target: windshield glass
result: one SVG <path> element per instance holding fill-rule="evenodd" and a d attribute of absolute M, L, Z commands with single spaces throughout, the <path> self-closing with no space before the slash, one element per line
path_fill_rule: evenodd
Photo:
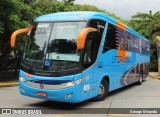
<path fill-rule="evenodd" d="M 78 67 L 80 59 L 80 54 L 78 50 L 77 49 L 77 41 L 78 35 L 81 30 L 86 27 L 86 22 L 57 22 L 53 23 L 38 23 L 34 25 L 30 35 L 27 40 L 26 43 L 24 50 L 23 61 L 22 59 L 22 64 L 27 67 L 34 70 L 41 70 L 57 72 L 58 71 L 64 71 L 68 70 L 75 69 Z"/>

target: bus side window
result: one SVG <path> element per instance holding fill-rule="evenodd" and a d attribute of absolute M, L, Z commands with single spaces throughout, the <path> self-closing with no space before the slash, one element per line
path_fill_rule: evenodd
<path fill-rule="evenodd" d="M 109 50 L 112 49 L 116 49 L 116 26 L 113 25 L 108 23 L 108 27 L 106 35 L 105 42 L 103 50 L 103 54 L 104 53 Z"/>
<path fill-rule="evenodd" d="M 95 32 L 91 32 L 87 34 L 89 35 L 87 35 L 84 49 L 83 62 L 82 64 L 84 64 L 84 68 L 88 68 L 90 66 L 95 62 L 97 58 L 98 52 L 100 45 L 103 34 L 104 28 L 105 28 L 105 24 L 106 22 L 102 20 L 94 19 L 93 19 L 89 21 L 88 26 L 88 27 L 92 27 L 97 29 L 97 31 Z"/>
<path fill-rule="evenodd" d="M 127 37 L 128 43 L 127 47 L 128 46 L 127 50 L 130 51 L 132 51 L 132 43 L 131 39 L 132 37 L 130 33 L 128 33 Z"/>
<path fill-rule="evenodd" d="M 95 48 L 96 41 L 95 32 L 92 32 L 88 33 L 86 40 L 86 42 L 84 50 L 84 63 L 85 67 L 89 67 L 90 65 L 94 63 L 95 59 L 94 55 L 97 53 L 95 53 L 96 47 Z"/>

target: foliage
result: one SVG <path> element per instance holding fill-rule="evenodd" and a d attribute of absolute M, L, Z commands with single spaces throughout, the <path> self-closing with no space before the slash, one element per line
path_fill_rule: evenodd
<path fill-rule="evenodd" d="M 41 14 L 53 13 L 58 12 L 73 11 L 95 11 L 104 13 L 109 15 L 118 20 L 122 21 L 123 23 L 127 23 L 127 21 L 123 20 L 122 19 L 118 17 L 113 14 L 107 12 L 103 10 L 99 9 L 98 8 L 94 6 L 86 5 L 73 4 L 73 2 L 76 0 L 61 0 L 64 2 L 59 2 L 56 0 L 55 1 L 51 0 L 35 0 L 31 5 L 32 8 L 36 10 L 41 12 Z"/>
<path fill-rule="evenodd" d="M 151 63 L 153 64 L 150 64 L 150 70 L 153 71 L 157 71 L 157 60 L 155 58 L 156 51 L 156 47 L 153 45 L 153 41 L 156 36 L 159 35 L 160 35 L 160 12 L 155 12 L 157 13 L 152 14 L 151 10 L 149 13 L 137 13 L 137 14 L 133 16 L 131 21 L 129 21 L 128 25 L 130 25 L 133 29 L 137 31 L 142 35 L 149 39 L 151 44 L 150 47 L 151 45 Z"/>
<path fill-rule="evenodd" d="M 11 34 L 16 30 L 19 29 L 27 27 L 29 27 L 33 20 L 35 18 L 40 15 L 46 14 L 49 13 L 61 12 L 68 11 L 96 11 L 105 13 L 110 15 L 119 20 L 124 21 L 114 15 L 99 9 L 98 8 L 94 6 L 84 5 L 77 5 L 73 4 L 75 0 L 62 0 L 61 2 L 58 0 L 0 0 L 0 53 L 5 56 L 6 54 L 10 53 L 11 50 L 10 45 L 9 43 Z M 25 40 L 25 38 L 23 35 L 19 35 L 17 40 L 15 49 L 22 50 L 23 47 L 22 44 Z"/>
<path fill-rule="evenodd" d="M 111 16 L 118 20 L 119 20 L 133 28 L 133 29 L 137 31 L 142 35 L 149 39 L 151 42 L 151 64 L 152 62 L 150 69 L 153 71 L 157 70 L 157 60 L 154 59 L 154 54 L 156 53 L 156 49 L 153 45 L 153 40 L 155 36 L 160 35 L 160 12 L 156 12 L 155 14 L 152 14 L 152 12 L 146 13 L 138 13 L 132 17 L 132 20 L 128 22 L 118 17 L 113 14 L 109 13 L 94 6 L 74 4 L 74 0 L 61 0 L 61 3 L 60 0 L 0 0 L 0 53 L 2 53 L 2 55 L 5 55 L 11 51 L 10 44 L 9 46 L 10 37 L 13 32 L 14 31 L 22 28 L 29 27 L 32 23 L 33 19 L 40 15 L 51 13 L 69 11 L 93 11 L 102 12 Z M 23 48 L 23 44 L 25 40 L 25 36 L 24 35 L 20 35 L 17 40 L 15 49 L 22 50 Z"/>
<path fill-rule="evenodd" d="M 18 29 L 28 27 L 32 21 L 32 19 L 37 12 L 30 7 L 21 0 L 1 0 L 0 3 L 0 53 L 5 56 L 5 55 L 11 51 L 10 44 L 9 45 L 10 39 L 10 35 L 11 37 L 12 32 Z M 17 43 L 16 46 L 18 48 L 22 48 L 22 47 L 21 43 Z M 21 38 L 22 42 L 24 39 L 25 38 Z M 20 38 L 17 40 L 20 41 Z"/>

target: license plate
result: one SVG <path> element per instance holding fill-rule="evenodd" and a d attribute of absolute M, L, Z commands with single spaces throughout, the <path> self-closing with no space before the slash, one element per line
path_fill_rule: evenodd
<path fill-rule="evenodd" d="M 45 92 L 37 92 L 37 95 L 40 96 L 46 97 L 47 95 L 47 93 Z"/>

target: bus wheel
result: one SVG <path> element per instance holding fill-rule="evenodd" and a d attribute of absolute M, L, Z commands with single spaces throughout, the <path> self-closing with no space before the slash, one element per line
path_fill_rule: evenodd
<path fill-rule="evenodd" d="M 108 88 L 109 90 L 108 85 L 108 83 L 104 78 L 101 82 L 99 89 L 98 96 L 93 99 L 95 101 L 101 101 L 105 99 L 108 94 Z"/>
<path fill-rule="evenodd" d="M 139 85 L 141 85 L 143 80 L 143 72 L 141 72 L 139 79 L 140 80 L 136 83 Z"/>

